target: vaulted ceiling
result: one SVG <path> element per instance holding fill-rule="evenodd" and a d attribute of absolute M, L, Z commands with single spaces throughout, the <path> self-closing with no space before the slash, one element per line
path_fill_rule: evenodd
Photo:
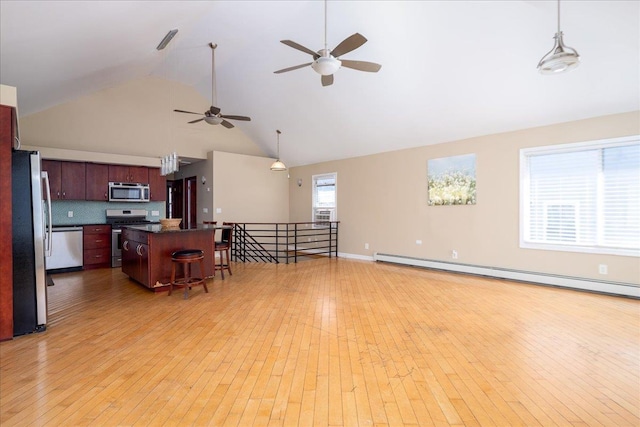
<path fill-rule="evenodd" d="M 217 104 L 225 114 L 249 115 L 253 121 L 233 123 L 268 154 L 275 155 L 275 129 L 281 129 L 281 157 L 291 166 L 407 148 L 640 109 L 640 1 L 562 1 L 561 24 L 566 44 L 580 52 L 582 63 L 576 70 L 562 75 L 542 76 L 535 70 L 539 59 L 552 48 L 557 23 L 556 1 L 328 1 L 327 42 L 330 49 L 355 32 L 363 34 L 369 41 L 343 58 L 381 63 L 383 68 L 376 74 L 341 68 L 335 75 L 335 84 L 322 88 L 319 76 L 309 67 L 277 75 L 273 71 L 311 61 L 311 56 L 278 42 L 288 38 L 315 51 L 324 47 L 324 1 L 0 1 L 0 83 L 18 87 L 20 115 L 25 116 L 132 79 L 153 75 L 194 86 L 206 101 L 211 99 L 211 51 L 207 43 L 216 43 Z M 164 51 L 155 48 L 168 31 L 176 28 L 180 31 Z M 176 105 L 172 108 L 199 110 L 197 106 Z M 202 122 L 192 126 L 210 126 Z"/>

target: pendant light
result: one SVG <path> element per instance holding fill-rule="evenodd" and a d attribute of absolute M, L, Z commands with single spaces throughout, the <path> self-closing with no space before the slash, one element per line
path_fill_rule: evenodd
<path fill-rule="evenodd" d="M 273 171 L 284 171 L 287 169 L 286 165 L 282 162 L 280 161 L 279 154 L 279 137 L 281 133 L 281 131 L 280 130 L 276 130 L 277 134 L 277 160 L 271 165 L 270 169 Z"/>
<path fill-rule="evenodd" d="M 554 37 L 555 41 L 552 50 L 547 53 L 539 62 L 537 68 L 541 74 L 557 74 L 569 71 L 575 69 L 580 63 L 579 55 L 575 49 L 564 45 L 563 38 L 563 34 L 560 28 L 560 0 L 558 0 L 557 4 L 558 14 L 558 29 Z"/>

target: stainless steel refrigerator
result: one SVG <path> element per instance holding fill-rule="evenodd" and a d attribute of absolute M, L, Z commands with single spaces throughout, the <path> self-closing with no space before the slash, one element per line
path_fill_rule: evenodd
<path fill-rule="evenodd" d="M 44 331 L 47 323 L 47 290 L 45 260 L 46 252 L 45 243 L 51 242 L 51 210 L 49 184 L 47 173 L 41 171 L 41 159 L 38 152 L 26 151 L 12 151 L 12 210 L 13 232 L 13 288 L 14 336 Z"/>

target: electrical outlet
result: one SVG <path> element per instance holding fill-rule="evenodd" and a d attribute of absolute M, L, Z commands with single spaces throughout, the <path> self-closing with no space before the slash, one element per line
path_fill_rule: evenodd
<path fill-rule="evenodd" d="M 203 213 L 208 213 L 208 207 L 207 209 L 206 207 L 202 209 L 203 211 Z"/>
<path fill-rule="evenodd" d="M 369 244 L 367 243 L 364 244 L 364 249 L 367 250 L 369 249 Z"/>
<path fill-rule="evenodd" d="M 152 210 L 152 216 L 159 216 L 159 211 L 157 210 Z"/>
<path fill-rule="evenodd" d="M 452 250 L 451 255 L 452 259 L 457 259 L 458 257 L 458 252 L 456 250 Z"/>
<path fill-rule="evenodd" d="M 416 245 L 422 245 L 422 240 L 416 240 Z"/>
<path fill-rule="evenodd" d="M 74 214 L 73 211 L 68 211 L 68 218 L 73 218 Z"/>
<path fill-rule="evenodd" d="M 222 213 L 222 209 L 220 208 L 216 208 L 216 214 L 220 214 Z"/>
<path fill-rule="evenodd" d="M 603 275 L 607 275 L 608 273 L 608 265 L 604 264 L 600 264 L 599 267 L 599 274 Z"/>

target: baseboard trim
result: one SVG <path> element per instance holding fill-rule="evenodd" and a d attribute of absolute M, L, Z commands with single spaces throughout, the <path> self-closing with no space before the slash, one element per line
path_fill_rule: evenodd
<path fill-rule="evenodd" d="M 506 279 L 523 282 L 589 291 L 593 292 L 624 296 L 636 298 L 640 298 L 640 286 L 628 283 L 610 282 L 574 277 L 492 267 L 447 262 L 380 253 L 374 253 L 373 261 L 378 261 L 455 272 Z"/>

